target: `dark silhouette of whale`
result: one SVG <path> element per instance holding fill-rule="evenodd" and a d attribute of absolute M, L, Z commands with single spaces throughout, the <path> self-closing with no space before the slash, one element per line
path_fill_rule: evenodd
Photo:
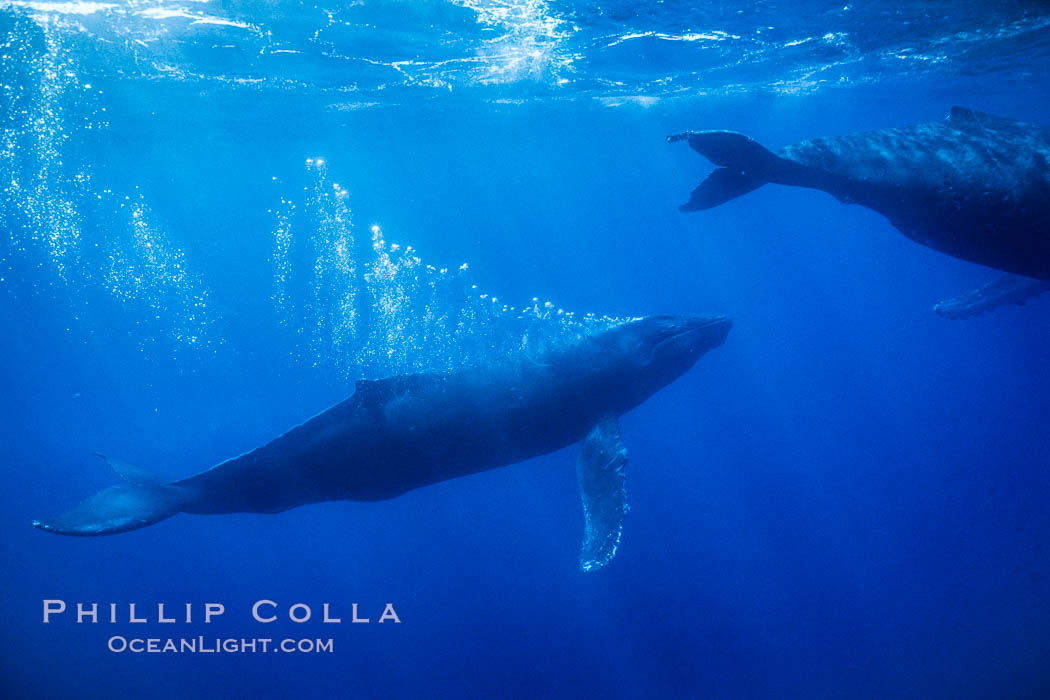
<path fill-rule="evenodd" d="M 722 344 L 732 324 L 723 317 L 652 317 L 631 320 L 533 355 L 523 352 L 488 365 L 454 373 L 393 376 L 379 381 L 358 381 L 354 395 L 265 445 L 187 479 L 171 482 L 126 464 L 109 461 L 126 482 L 103 490 L 57 518 L 33 522 L 33 526 L 58 534 L 89 536 L 119 533 L 144 527 L 178 513 L 214 514 L 239 512 L 272 513 L 311 503 L 335 500 L 372 501 L 392 498 L 416 488 L 522 461 L 583 441 L 577 468 L 585 516 L 585 534 L 580 563 L 584 570 L 600 569 L 616 554 L 626 504 L 623 487 L 627 454 L 620 437 L 617 418 L 687 371 L 705 352 Z"/>
<path fill-rule="evenodd" d="M 954 106 L 945 121 L 799 142 L 774 153 L 742 134 L 723 131 L 688 132 L 667 137 L 669 141 L 684 140 L 718 167 L 692 193 L 682 211 L 710 209 L 771 182 L 826 191 L 844 203 L 856 203 L 883 214 L 899 230 L 914 241 L 955 257 L 1002 270 L 1012 275 L 936 307 L 939 314 L 951 318 L 964 318 L 1007 303 L 1021 303 L 1050 287 L 1050 129 Z"/>

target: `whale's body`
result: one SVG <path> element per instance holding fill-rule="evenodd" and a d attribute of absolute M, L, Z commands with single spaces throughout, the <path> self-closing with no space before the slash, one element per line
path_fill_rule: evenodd
<path fill-rule="evenodd" d="M 731 325 L 727 319 L 652 317 L 630 321 L 538 355 L 521 354 L 490 365 L 455 373 L 407 375 L 359 383 L 353 396 L 265 445 L 188 479 L 167 483 L 129 465 L 111 463 L 127 482 L 98 493 L 63 516 L 33 524 L 50 532 L 73 535 L 113 534 L 143 527 L 176 513 L 276 512 L 310 503 L 335 500 L 366 501 L 388 499 L 415 488 L 525 460 L 583 441 L 578 468 L 587 526 L 581 564 L 588 570 L 604 565 L 615 553 L 624 511 L 623 470 L 627 455 L 619 436 L 617 418 L 681 375 L 706 351 L 722 343 Z"/>
<path fill-rule="evenodd" d="M 859 204 L 880 213 L 910 239 L 949 255 L 1033 280 L 995 283 L 973 297 L 981 301 L 964 309 L 959 305 L 967 296 L 941 306 L 942 316 L 963 317 L 1006 303 L 1016 303 L 1050 288 L 1050 237 L 1050 129 L 954 106 L 946 121 L 804 141 L 773 153 L 742 134 L 721 131 L 689 132 L 669 137 L 670 141 L 687 140 L 691 146 L 719 167 L 694 190 L 683 211 L 707 210 L 771 182 L 823 190 L 843 202 Z M 1009 291 L 1000 298 L 991 295 L 999 289 Z"/>

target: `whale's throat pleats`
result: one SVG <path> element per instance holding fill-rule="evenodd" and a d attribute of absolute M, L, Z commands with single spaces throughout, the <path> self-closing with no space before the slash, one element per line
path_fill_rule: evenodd
<path fill-rule="evenodd" d="M 583 571 L 595 571 L 609 563 L 615 555 L 620 541 L 623 520 L 628 509 L 625 493 L 625 467 L 628 460 L 628 452 L 621 439 L 617 417 L 608 417 L 594 427 L 582 443 L 577 465 L 577 473 L 585 521 L 584 537 L 580 557 L 580 565 Z"/>

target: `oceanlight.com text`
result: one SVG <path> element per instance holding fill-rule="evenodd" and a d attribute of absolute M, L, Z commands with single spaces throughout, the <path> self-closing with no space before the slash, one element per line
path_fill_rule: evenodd
<path fill-rule="evenodd" d="M 219 638 L 202 636 L 178 638 L 128 638 L 118 635 L 108 638 L 107 647 L 113 653 L 223 653 L 231 654 L 244 653 L 334 653 L 333 638 L 306 638 L 294 639 L 288 638 L 277 640 L 270 638 Z"/>

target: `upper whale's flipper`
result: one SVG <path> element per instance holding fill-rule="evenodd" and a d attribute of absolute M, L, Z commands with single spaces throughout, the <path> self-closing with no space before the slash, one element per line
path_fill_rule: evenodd
<path fill-rule="evenodd" d="M 943 301 L 935 305 L 934 311 L 944 318 L 955 320 L 969 318 L 1008 304 L 1024 305 L 1026 301 L 1050 290 L 1050 281 L 1035 279 L 1011 274 L 1007 274 L 992 282 L 959 297 Z"/>
<path fill-rule="evenodd" d="M 692 193 L 689 201 L 679 208 L 683 211 L 695 211 L 711 208 L 747 193 L 767 183 L 800 184 L 790 175 L 800 166 L 782 158 L 748 137 L 735 132 L 723 131 L 706 131 L 702 132 L 686 132 L 666 137 L 668 142 L 686 140 L 693 149 L 718 166 Z"/>
<path fill-rule="evenodd" d="M 582 443 L 577 465 L 577 475 L 582 498 L 585 521 L 585 530 L 580 559 L 580 567 L 586 572 L 597 570 L 609 563 L 615 555 L 620 541 L 623 519 L 628 509 L 625 493 L 625 466 L 628 460 L 628 453 L 621 439 L 617 417 L 610 417 L 596 425 Z"/>
<path fill-rule="evenodd" d="M 57 517 L 41 521 L 33 520 L 33 526 L 52 533 L 79 536 L 94 536 L 120 533 L 144 527 L 169 517 L 179 512 L 179 492 L 177 487 L 166 484 L 162 478 L 145 470 L 122 463 L 105 459 L 127 482 L 107 488 L 82 502 L 71 510 Z"/>

